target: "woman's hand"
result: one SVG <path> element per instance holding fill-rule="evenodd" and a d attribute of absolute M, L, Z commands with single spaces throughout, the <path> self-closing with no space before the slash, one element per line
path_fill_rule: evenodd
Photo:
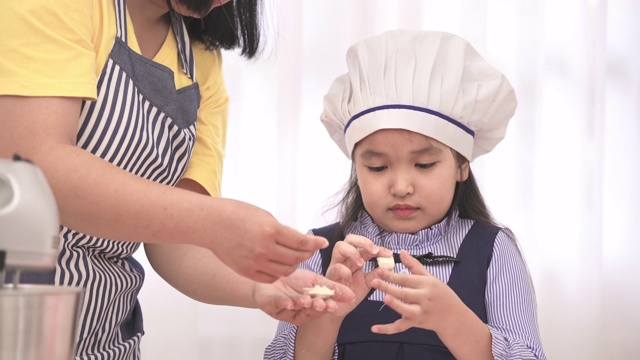
<path fill-rule="evenodd" d="M 298 265 L 320 249 L 328 246 L 327 240 L 322 237 L 304 234 L 280 223 L 268 212 L 250 204 L 235 200 L 220 198 L 210 198 L 211 204 L 215 206 L 210 213 L 204 208 L 200 214 L 206 218 L 202 220 L 203 226 L 198 230 L 204 237 L 198 245 L 208 248 L 222 261 L 229 267 L 241 275 L 255 281 L 267 283 L 272 283 L 281 277 L 290 275 L 297 269 Z M 209 230 L 202 233 L 203 228 Z"/>
<path fill-rule="evenodd" d="M 299 269 L 287 277 L 282 277 L 272 284 L 255 283 L 253 290 L 253 297 L 257 307 L 275 319 L 289 322 L 293 324 L 300 325 L 312 320 L 325 313 L 335 311 L 340 303 L 351 303 L 356 296 L 348 287 L 332 281 L 316 273 L 306 270 Z M 317 285 L 322 285 L 334 290 L 335 294 L 329 299 L 312 298 L 304 293 L 304 288 L 309 288 Z"/>
<path fill-rule="evenodd" d="M 403 250 L 400 255 L 403 262 L 412 274 L 399 274 L 391 272 L 376 270 L 379 275 L 379 279 L 372 280 L 372 286 L 377 289 L 386 293 L 384 303 L 400 314 L 401 318 L 392 324 L 376 325 L 371 328 L 374 333 L 387 334 L 395 334 L 406 330 L 412 327 L 416 327 L 435 331 L 437 333 L 455 324 L 457 315 L 467 314 L 469 310 L 466 306 L 449 286 L 434 276 L 417 260 Z"/>

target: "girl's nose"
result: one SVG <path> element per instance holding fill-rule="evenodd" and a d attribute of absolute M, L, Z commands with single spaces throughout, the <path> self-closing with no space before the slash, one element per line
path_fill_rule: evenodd
<path fill-rule="evenodd" d="M 391 187 L 391 192 L 393 196 L 400 197 L 404 197 L 413 194 L 414 190 L 413 182 L 410 176 L 400 174 L 400 175 L 395 176 L 392 182 Z"/>

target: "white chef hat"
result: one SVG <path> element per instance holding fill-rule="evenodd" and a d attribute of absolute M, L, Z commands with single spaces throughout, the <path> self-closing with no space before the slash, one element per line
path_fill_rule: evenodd
<path fill-rule="evenodd" d="M 350 47 L 347 53 L 348 72 L 335 80 L 324 98 L 324 109 L 320 117 L 332 138 L 349 159 L 355 144 L 367 136 L 381 129 L 405 129 L 431 137 L 454 149 L 470 161 L 492 150 L 504 137 L 508 122 L 515 112 L 517 102 L 514 90 L 503 74 L 482 58 L 469 42 L 458 36 L 446 32 L 394 30 L 361 41 Z"/>

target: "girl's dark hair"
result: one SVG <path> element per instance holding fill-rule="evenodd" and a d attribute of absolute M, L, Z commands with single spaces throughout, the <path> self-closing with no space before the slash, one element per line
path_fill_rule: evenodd
<path fill-rule="evenodd" d="M 358 183 L 355 167 L 355 162 L 352 162 L 351 173 L 348 181 L 343 190 L 343 195 L 339 202 L 333 207 L 337 207 L 339 211 L 339 229 L 342 233 L 346 233 L 346 229 L 349 225 L 357 220 L 360 212 L 365 210 L 361 193 Z"/>
<path fill-rule="evenodd" d="M 450 216 L 456 208 L 459 213 L 459 217 L 484 222 L 488 224 L 499 226 L 496 222 L 488 209 L 470 168 L 469 169 L 469 177 L 463 182 L 458 182 L 456 186 L 452 203 L 447 213 L 446 217 L 450 219 Z M 352 163 L 351 175 L 343 191 L 343 196 L 338 204 L 340 221 L 340 230 L 344 232 L 349 225 L 357 220 L 360 212 L 365 210 L 360 189 L 357 182 L 357 178 L 354 163 Z M 451 150 L 455 156 L 459 169 L 468 161 L 464 157 L 455 151 Z"/>
<path fill-rule="evenodd" d="M 460 218 L 464 218 L 479 221 L 498 226 L 486 205 L 483 197 L 480 191 L 470 166 L 469 169 L 468 178 L 463 182 L 457 182 L 452 203 L 446 217 L 450 216 L 454 209 L 458 209 Z M 457 161 L 459 167 L 468 160 L 452 149 Z"/>
<path fill-rule="evenodd" d="M 260 51 L 261 28 L 261 0 L 232 0 L 225 4 L 215 8 L 207 15 L 201 19 L 183 16 L 190 38 L 195 41 L 199 41 L 205 44 L 206 48 L 210 50 L 217 49 L 232 50 L 240 47 L 240 55 L 250 59 L 256 56 Z"/>

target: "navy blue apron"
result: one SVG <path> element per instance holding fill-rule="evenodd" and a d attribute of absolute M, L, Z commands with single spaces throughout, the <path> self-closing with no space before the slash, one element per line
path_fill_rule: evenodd
<path fill-rule="evenodd" d="M 372 325 L 392 323 L 400 318 L 399 314 L 387 306 L 382 306 L 384 302 L 365 299 L 343 320 L 337 339 L 338 359 L 345 360 L 377 359 L 420 360 L 428 359 L 441 360 L 450 360 L 455 359 L 439 338 L 434 331 L 412 328 L 398 334 L 388 335 L 371 333 Z M 485 294 L 487 271 L 492 258 L 494 242 L 500 228 L 476 221 L 464 238 L 456 256 L 457 262 L 453 265 L 448 284 L 460 298 L 483 322 L 487 322 Z M 321 251 L 324 274 L 330 262 L 331 251 L 335 242 L 343 239 L 344 235 L 339 232 L 337 223 L 318 229 L 313 229 L 313 234 L 326 237 L 331 245 Z"/>

